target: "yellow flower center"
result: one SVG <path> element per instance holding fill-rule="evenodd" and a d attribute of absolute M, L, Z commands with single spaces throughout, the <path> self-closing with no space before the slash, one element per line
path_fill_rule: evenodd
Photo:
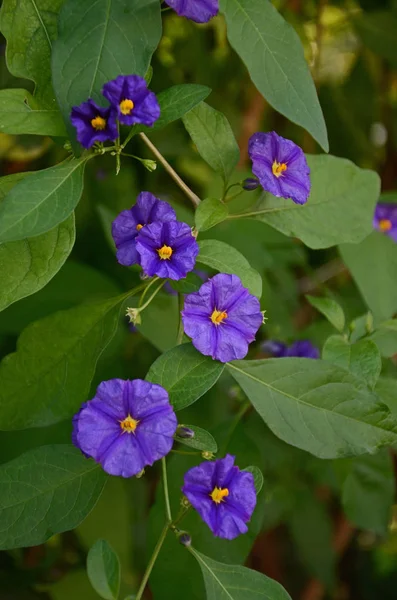
<path fill-rule="evenodd" d="M 139 231 L 143 228 L 143 225 L 141 224 L 137 224 L 136 226 L 136 230 Z"/>
<path fill-rule="evenodd" d="M 121 101 L 119 105 L 121 113 L 124 115 L 129 115 L 132 111 L 134 107 L 134 102 L 130 99 L 125 99 Z"/>
<path fill-rule="evenodd" d="M 226 318 L 227 320 L 228 315 L 226 311 L 219 311 L 215 309 L 212 314 L 210 318 L 212 322 L 216 325 L 220 325 Z"/>
<path fill-rule="evenodd" d="M 379 222 L 379 229 L 383 232 L 388 232 L 392 228 L 392 224 L 390 220 L 388 219 L 381 219 Z"/>
<path fill-rule="evenodd" d="M 171 257 L 173 253 L 173 252 L 172 248 L 166 245 L 164 245 L 159 249 L 157 249 L 158 254 L 161 260 L 169 260 Z"/>
<path fill-rule="evenodd" d="M 287 164 L 283 163 L 280 163 L 275 160 L 273 163 L 272 168 L 273 175 L 275 175 L 278 179 L 281 175 L 282 177 L 283 172 L 287 170 Z"/>
<path fill-rule="evenodd" d="M 98 115 L 96 117 L 91 120 L 91 124 L 94 129 L 97 130 L 104 130 L 106 126 L 106 119 Z"/>
<path fill-rule="evenodd" d="M 220 503 L 225 500 L 223 499 L 229 495 L 229 490 L 226 488 L 221 488 L 215 487 L 213 491 L 211 492 L 210 496 L 213 501 L 217 504 L 221 504 Z"/>
<path fill-rule="evenodd" d="M 133 419 L 128 413 L 128 415 L 124 420 L 120 421 L 120 426 L 124 434 L 125 433 L 134 433 L 139 422 L 140 421 Z"/>

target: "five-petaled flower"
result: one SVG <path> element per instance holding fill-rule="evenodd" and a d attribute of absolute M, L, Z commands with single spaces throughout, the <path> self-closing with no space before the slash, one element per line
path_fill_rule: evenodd
<path fill-rule="evenodd" d="M 117 250 L 117 259 L 119 263 L 125 266 L 130 266 L 137 263 L 140 264 L 140 256 L 136 248 L 136 238 L 143 227 L 154 222 L 161 222 L 176 221 L 176 215 L 174 209 L 166 202 L 160 200 L 149 192 L 141 192 L 138 196 L 135 205 L 130 209 L 122 211 L 113 222 L 112 227 L 112 234 Z"/>
<path fill-rule="evenodd" d="M 72 108 L 71 115 L 71 122 L 76 129 L 77 133 L 77 139 L 83 147 L 88 149 L 96 142 L 114 141 L 118 136 L 118 132 L 115 113 L 110 107 L 106 108 L 99 107 L 91 98 L 85 102 Z"/>
<path fill-rule="evenodd" d="M 250 293 L 248 289 L 244 288 L 238 276 L 222 273 L 215 276 L 202 285 L 198 292 L 192 293 L 186 296 L 182 317 L 185 333 L 192 338 L 193 345 L 203 354 L 223 362 L 244 358 L 248 351 L 248 346 L 255 338 L 256 333 L 263 322 L 263 315 L 260 310 L 260 304 L 257 298 Z"/>
<path fill-rule="evenodd" d="M 166 2 L 179 16 L 183 16 L 198 23 L 205 23 L 218 14 L 219 10 L 219 0 L 166 0 Z"/>
<path fill-rule="evenodd" d="M 297 340 L 289 346 L 282 342 L 275 340 L 267 340 L 261 344 L 261 350 L 271 355 L 276 358 L 289 357 L 297 357 L 314 359 L 318 359 L 320 356 L 320 350 L 309 340 Z"/>
<path fill-rule="evenodd" d="M 146 226 L 140 230 L 136 240 L 136 247 L 140 257 L 140 263 L 145 274 L 149 276 L 157 275 L 158 277 L 178 280 L 186 277 L 187 273 L 193 270 L 197 256 L 199 252 L 199 247 L 190 227 L 185 223 L 174 221 L 156 222 Z"/>
<path fill-rule="evenodd" d="M 102 94 L 108 99 L 116 113 L 120 123 L 126 125 L 142 124 L 151 127 L 160 115 L 160 107 L 155 94 L 148 89 L 145 79 L 137 75 L 119 75 L 117 78 L 106 83 L 103 87 Z"/>
<path fill-rule="evenodd" d="M 145 466 L 152 464 L 169 453 L 173 444 L 173 439 L 177 426 L 177 420 L 166 390 L 162 387 L 142 380 L 126 381 L 119 379 L 113 379 L 100 384 L 93 399 L 85 403 L 73 419 L 73 443 L 86 455 L 102 465 L 103 469 L 111 475 L 131 477 L 141 472 Z"/>
<path fill-rule="evenodd" d="M 256 504 L 256 494 L 253 475 L 249 472 L 242 471 L 234 465 L 235 457 L 227 454 L 226 457 L 212 462 L 205 462 L 191 469 L 185 474 L 183 492 L 189 501 L 212 531 L 215 536 L 231 540 L 241 534 L 246 533 L 248 529 L 246 523 L 250 520 Z"/>
<path fill-rule="evenodd" d="M 251 137 L 249 143 L 249 154 L 253 163 L 252 171 L 259 179 L 261 186 L 276 197 L 291 198 L 295 203 L 305 204 L 310 193 L 310 171 L 303 150 L 291 141 L 280 136 L 274 132 L 264 133 L 258 132 Z"/>
<path fill-rule="evenodd" d="M 379 202 L 376 207 L 373 222 L 374 228 L 388 236 L 397 242 L 397 204 L 391 203 Z"/>

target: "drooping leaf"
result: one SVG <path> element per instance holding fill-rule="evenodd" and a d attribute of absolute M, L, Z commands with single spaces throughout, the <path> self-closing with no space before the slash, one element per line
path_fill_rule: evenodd
<path fill-rule="evenodd" d="M 305 128 L 327 153 L 328 141 L 326 127 L 314 84 L 304 56 L 302 45 L 293 27 L 284 20 L 270 1 L 256 0 L 221 0 L 220 7 L 226 18 L 228 39 L 245 64 L 255 85 L 272 107 L 292 121 Z"/>
<path fill-rule="evenodd" d="M 90 549 L 87 558 L 87 573 L 92 586 L 99 595 L 106 600 L 117 600 L 120 587 L 120 565 L 118 557 L 109 543 L 105 540 L 99 538 Z"/>
<path fill-rule="evenodd" d="M 326 297 L 318 297 L 307 295 L 306 297 L 310 304 L 323 314 L 334 327 L 341 332 L 343 331 L 345 324 L 345 316 L 342 307 L 334 300 L 330 298 Z"/>
<path fill-rule="evenodd" d="M 17 135 L 20 134 L 28 134 L 54 136 L 62 137 L 66 136 L 66 132 L 63 120 L 60 112 L 56 107 L 52 108 L 40 108 L 35 98 L 28 91 L 21 89 L 5 89 L 0 91 L 0 132 Z"/>
<path fill-rule="evenodd" d="M 264 482 L 264 480 L 262 472 L 257 466 L 249 466 L 243 469 L 243 471 L 246 471 L 252 473 L 254 480 L 255 490 L 257 495 L 259 494 L 263 486 Z"/>
<path fill-rule="evenodd" d="M 84 519 L 96 503 L 106 481 L 106 475 L 99 465 L 87 459 L 73 445 L 56 445 L 41 447 L 30 451 L 10 462 L 0 466 L 0 549 L 7 549 L 39 545 L 57 533 L 73 529 Z"/>
<path fill-rule="evenodd" d="M 176 441 L 180 443 L 195 449 L 200 450 L 207 452 L 215 453 L 219 450 L 216 442 L 212 435 L 207 431 L 195 425 L 180 424 L 180 427 L 189 429 L 194 432 L 194 437 L 191 438 L 187 437 L 181 437 L 178 433 L 178 429 L 175 437 Z"/>
<path fill-rule="evenodd" d="M 83 178 L 86 159 L 76 160 L 72 159 L 50 168 L 30 174 L 22 179 L 9 191 L 0 204 L 0 243 L 20 240 L 42 234 L 49 231 L 69 217 L 76 206 L 81 196 L 83 188 Z"/>
<path fill-rule="evenodd" d="M 75 238 L 74 216 L 72 214 L 65 222 L 44 234 L 33 238 L 0 244 L 0 278 L 1 282 L 0 293 L 0 311 L 14 302 L 39 290 L 55 275 L 64 263 L 71 251 Z M 23 180 L 26 174 L 22 173 L 0 178 L 0 207 L 5 196 L 19 181 Z"/>
<path fill-rule="evenodd" d="M 200 566 L 204 579 L 207 596 L 207 600 L 263 600 L 264 597 L 269 600 L 291 600 L 290 596 L 279 583 L 256 571 L 241 566 L 225 564 L 221 563 L 210 558 L 190 547 L 189 550 L 197 560 Z"/>
<path fill-rule="evenodd" d="M 232 130 L 229 123 L 224 115 L 214 109 L 204 102 L 203 102 L 183 116 L 183 122 L 199 153 L 202 157 L 223 179 L 225 184 L 239 160 L 239 149 Z"/>
<path fill-rule="evenodd" d="M 341 336 L 331 336 L 327 341 L 323 349 L 323 358 L 348 370 L 359 379 L 366 382 L 370 389 L 374 389 L 382 368 L 382 363 L 379 350 L 375 342 L 369 339 L 364 339 L 352 344 Z"/>
<path fill-rule="evenodd" d="M 397 421 L 384 404 L 380 403 L 377 396 L 364 388 L 361 381 L 344 370 L 325 361 L 308 359 L 284 358 L 247 361 L 234 361 L 228 365 L 231 374 L 240 385 L 260 415 L 275 434 L 286 442 L 312 453 L 320 458 L 333 458 L 376 452 L 380 447 L 397 443 Z"/>
<path fill-rule="evenodd" d="M 379 321 L 390 319 L 397 311 L 397 244 L 387 236 L 377 231 L 374 231 L 359 244 L 344 244 L 339 247 L 342 258 L 352 275 L 366 303 L 372 312 L 375 320 Z"/>
<path fill-rule="evenodd" d="M 391 319 L 380 324 L 378 328 L 374 332 L 371 336 L 371 338 L 377 345 L 381 352 L 382 356 L 390 357 L 397 353 L 397 319 Z"/>
<path fill-rule="evenodd" d="M 307 159 L 311 172 L 311 192 L 306 205 L 298 205 L 289 199 L 277 198 L 269 194 L 263 194 L 253 211 L 267 211 L 254 217 L 267 223 L 286 235 L 299 238 L 308 246 L 315 249 L 328 247 L 341 243 L 351 243 L 356 244 L 364 239 L 372 230 L 372 222 L 375 205 L 379 197 L 380 185 L 379 177 L 374 171 L 361 169 L 348 160 L 329 155 L 308 155 Z"/>
<path fill-rule="evenodd" d="M 175 347 L 162 355 L 154 362 L 149 371 L 146 378 L 150 382 L 161 385 L 169 392 L 170 401 L 176 411 L 188 406 L 197 400 L 217 382 L 224 369 L 223 364 L 199 353 L 191 344 L 184 344 Z"/>
<path fill-rule="evenodd" d="M 51 424 L 73 415 L 87 397 L 98 359 L 114 335 L 116 329 L 121 303 L 125 296 L 119 296 L 99 303 L 82 305 L 76 308 L 58 312 L 28 326 L 20 336 L 16 352 L 5 357 L 0 365 L 0 430 L 23 429 Z"/>
<path fill-rule="evenodd" d="M 390 62 L 393 66 L 397 66 L 397 51 L 395 43 L 395 33 L 397 29 L 397 17 L 393 11 L 379 11 L 363 12 L 358 16 L 352 19 L 355 28 L 361 39 L 366 46 L 375 53 Z"/>
<path fill-rule="evenodd" d="M 225 220 L 229 213 L 228 206 L 219 200 L 214 198 L 207 198 L 200 203 L 195 213 L 195 224 L 198 231 L 205 231 Z"/>
<path fill-rule="evenodd" d="M 51 50 L 57 34 L 57 23 L 58 13 L 64 0 L 3 0 L 0 16 L 0 28 L 7 41 L 6 59 L 8 68 L 14 76 L 29 79 L 36 83 L 35 96 L 41 107 L 53 110 L 57 109 L 51 81 Z"/>
<path fill-rule="evenodd" d="M 199 242 L 200 251 L 197 260 L 198 262 L 222 273 L 236 274 L 251 293 L 260 298 L 262 294 L 262 279 L 258 272 L 252 268 L 245 257 L 233 247 L 223 242 L 216 240 L 204 240 Z"/>
<path fill-rule="evenodd" d="M 119 75 L 137 74 L 143 77 L 147 72 L 152 55 L 161 37 L 161 20 L 160 5 L 157 0 L 87 0 L 83 3 L 79 0 L 66 0 L 60 12 L 58 24 L 58 38 L 54 45 L 52 59 L 52 78 L 58 102 L 72 139 L 76 137 L 69 120 L 72 106 L 77 105 L 91 97 L 100 104 L 104 105 L 104 99 L 101 94 L 102 87 L 106 82 L 115 78 Z"/>

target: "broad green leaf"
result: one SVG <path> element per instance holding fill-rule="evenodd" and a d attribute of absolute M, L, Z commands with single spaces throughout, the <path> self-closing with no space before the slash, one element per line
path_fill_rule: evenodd
<path fill-rule="evenodd" d="M 207 198 L 199 204 L 195 213 L 195 224 L 198 231 L 205 231 L 225 220 L 229 213 L 228 206 L 219 200 L 214 198 Z"/>
<path fill-rule="evenodd" d="M 262 279 L 258 272 L 252 268 L 245 257 L 233 247 L 223 242 L 216 240 L 204 240 L 199 242 L 200 251 L 196 261 L 222 273 L 235 274 L 240 278 L 244 286 L 248 288 L 252 294 L 259 298 L 262 296 Z"/>
<path fill-rule="evenodd" d="M 160 40 L 161 34 L 161 16 L 159 0 L 84 0 L 66 0 L 60 12 L 58 24 L 58 39 L 54 45 L 52 59 L 52 76 L 54 88 L 61 111 L 73 140 L 75 136 L 69 120 L 71 108 L 91 97 L 103 106 L 105 101 L 100 92 L 104 84 L 120 75 L 136 74 L 143 77 L 147 72 L 152 55 Z"/>
<path fill-rule="evenodd" d="M 18 241 L 0 244 L 0 278 L 1 282 L 0 293 L 0 311 L 14 302 L 39 290 L 47 284 L 62 266 L 70 253 L 74 244 L 75 236 L 74 216 L 72 214 L 66 221 L 48 232 L 39 236 Z M 4 198 L 16 183 L 24 179 L 26 174 L 22 173 L 0 178 L 0 207 Z"/>
<path fill-rule="evenodd" d="M 326 297 L 317 297 L 306 295 L 306 297 L 310 304 L 325 316 L 328 320 L 335 328 L 341 332 L 344 330 L 345 324 L 345 316 L 342 307 L 334 300 L 330 298 Z"/>
<path fill-rule="evenodd" d="M 355 28 L 364 44 L 371 50 L 383 58 L 389 61 L 393 66 L 397 66 L 397 50 L 395 42 L 395 35 L 397 28 L 397 17 L 395 13 L 391 11 L 373 11 L 369 12 L 363 12 L 358 16 L 352 19 Z"/>
<path fill-rule="evenodd" d="M 390 319 L 397 311 L 397 244 L 387 236 L 377 231 L 373 231 L 370 235 L 359 244 L 346 244 L 339 247 L 342 258 L 352 275 L 366 303 L 373 314 L 375 321 Z"/>
<path fill-rule="evenodd" d="M 146 377 L 148 381 L 161 385 L 168 391 L 171 403 L 176 410 L 180 410 L 195 402 L 217 382 L 224 369 L 223 364 L 199 353 L 191 344 L 184 344 L 175 347 L 162 355 L 153 363 Z"/>
<path fill-rule="evenodd" d="M 371 456 L 361 456 L 349 461 L 349 466 L 342 490 L 342 504 L 347 517 L 355 526 L 372 531 L 383 536 L 387 534 L 395 492 L 395 483 L 392 459 L 388 451 L 385 450 Z"/>
<path fill-rule="evenodd" d="M 233 170 L 238 163 L 240 154 L 238 146 L 232 130 L 229 123 L 224 115 L 203 102 L 183 116 L 183 122 L 199 153 L 202 157 L 223 179 L 225 184 L 228 180 Z"/>
<path fill-rule="evenodd" d="M 380 352 L 375 342 L 369 339 L 364 339 L 352 344 L 340 336 L 331 336 L 327 341 L 323 349 L 323 359 L 331 362 L 349 371 L 359 379 L 363 381 L 373 390 L 381 372 L 382 364 Z"/>
<path fill-rule="evenodd" d="M 217 453 L 218 449 L 217 443 L 211 434 L 207 431 L 195 425 L 180 424 L 180 427 L 184 427 L 188 428 L 194 432 L 194 437 L 192 438 L 180 437 L 178 434 L 178 429 L 175 437 L 176 441 L 180 443 L 195 449 L 213 453 Z"/>
<path fill-rule="evenodd" d="M 94 506 L 103 488 L 107 476 L 98 464 L 91 460 L 87 460 L 73 445 L 55 445 L 41 447 L 30 451 L 10 462 L 0 466 L 0 549 L 7 549 L 38 545 L 43 543 L 55 534 L 75 528 L 87 515 Z"/>
<path fill-rule="evenodd" d="M 186 278 L 179 280 L 169 280 L 170 286 L 177 292 L 184 294 L 188 294 L 196 291 L 200 288 L 204 281 L 197 275 L 193 272 L 188 273 Z"/>
<path fill-rule="evenodd" d="M 195 84 L 180 84 L 167 89 L 157 95 L 157 98 L 160 105 L 160 117 L 151 128 L 141 126 L 136 129 L 147 131 L 151 131 L 160 129 L 173 122 L 181 118 L 206 98 L 211 93 L 211 89 L 206 86 Z"/>
<path fill-rule="evenodd" d="M 67 135 L 60 111 L 56 108 L 40 108 L 34 97 L 28 91 L 21 89 L 6 89 L 0 91 L 0 132 L 14 135 L 23 134 L 30 134 L 63 137 Z"/>
<path fill-rule="evenodd" d="M 289 199 L 276 198 L 270 194 L 263 194 L 257 205 L 248 215 L 256 211 L 265 211 L 255 217 L 287 235 L 299 238 L 309 247 L 316 249 L 329 247 L 341 243 L 359 243 L 373 230 L 372 220 L 375 206 L 379 197 L 380 185 L 380 178 L 374 171 L 361 169 L 348 160 L 329 155 L 308 155 L 307 159 L 311 170 L 311 192 L 306 205 L 298 205 Z"/>
<path fill-rule="evenodd" d="M 302 45 L 297 34 L 291 25 L 287 23 L 269 0 L 220 0 L 220 7 L 226 18 L 228 38 L 232 46 L 243 60 L 255 85 L 272 107 L 289 119 L 305 128 L 327 153 L 329 148 L 326 127 L 314 84 L 303 51 Z"/>
<path fill-rule="evenodd" d="M 397 380 L 393 378 L 385 377 L 380 377 L 377 382 L 375 390 L 378 395 L 382 401 L 386 404 L 395 418 L 397 418 Z"/>
<path fill-rule="evenodd" d="M 7 41 L 6 57 L 8 69 L 14 76 L 29 79 L 36 83 L 35 96 L 41 107 L 56 111 L 57 107 L 51 81 L 51 54 L 53 42 L 57 35 L 57 24 L 58 12 L 64 0 L 3 0 L 0 16 L 0 28 Z"/>
<path fill-rule="evenodd" d="M 333 363 L 343 368 L 348 368 L 350 363 L 350 358 L 351 346 L 348 340 L 344 337 L 340 335 L 331 335 L 326 341 L 323 348 L 322 353 L 322 359 Z"/>
<path fill-rule="evenodd" d="M 256 571 L 241 566 L 225 564 L 221 563 L 210 558 L 190 547 L 189 550 L 197 560 L 200 566 L 204 579 L 207 596 L 207 600 L 263 600 L 263 598 L 270 600 L 291 600 L 290 596 L 279 583 Z"/>
<path fill-rule="evenodd" d="M 47 169 L 29 174 L 16 184 L 0 203 L 0 243 L 25 239 L 29 237 L 37 236 L 50 230 L 70 216 L 80 199 L 83 188 L 83 178 L 85 166 L 87 159 L 76 160 L 72 159 Z"/>
<path fill-rule="evenodd" d="M 380 350 L 382 355 L 386 357 L 390 357 L 397 353 L 397 319 L 392 319 L 379 324 L 381 325 L 377 328 L 371 336 L 371 339 L 376 343 Z"/>
<path fill-rule="evenodd" d="M 99 595 L 106 600 L 117 600 L 120 587 L 120 563 L 117 555 L 106 540 L 100 539 L 90 548 L 87 558 L 87 573 L 92 586 Z"/>
<path fill-rule="evenodd" d="M 253 475 L 254 479 L 255 490 L 257 495 L 259 494 L 263 486 L 264 482 L 264 480 L 262 472 L 258 467 L 254 466 L 250 466 L 243 469 L 243 471 L 245 471 L 249 472 Z"/>
<path fill-rule="evenodd" d="M 121 303 L 125 296 L 120 296 L 100 303 L 83 305 L 66 311 L 58 312 L 28 326 L 20 336 L 16 352 L 5 357 L 0 365 L 0 430 L 23 429 L 51 424 L 71 416 L 87 398 L 98 359 L 116 332 Z"/>
<path fill-rule="evenodd" d="M 305 450 L 321 458 L 334 458 L 376 452 L 380 447 L 397 443 L 397 421 L 384 404 L 380 403 L 376 395 L 363 388 L 361 381 L 342 369 L 324 361 L 307 359 L 284 358 L 247 361 L 234 361 L 228 365 L 231 374 L 240 385 L 259 414 L 275 434 L 286 442 Z"/>

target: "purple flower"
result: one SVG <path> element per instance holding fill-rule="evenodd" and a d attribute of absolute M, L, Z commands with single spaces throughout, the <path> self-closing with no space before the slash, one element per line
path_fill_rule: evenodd
<path fill-rule="evenodd" d="M 149 192 L 141 192 L 138 196 L 135 205 L 130 209 L 122 211 L 113 222 L 112 227 L 112 235 L 116 245 L 117 251 L 117 259 L 119 263 L 125 266 L 130 266 L 137 263 L 140 264 L 140 257 L 136 248 L 136 238 L 140 230 L 145 226 L 154 222 L 176 221 L 176 214 L 173 208 L 166 202 L 160 200 Z"/>
<path fill-rule="evenodd" d="M 310 171 L 303 150 L 291 141 L 280 136 L 276 132 L 264 133 L 254 133 L 249 142 L 249 154 L 253 164 L 252 171 L 259 179 L 264 190 L 278 197 L 291 198 L 295 203 L 305 204 L 310 193 Z"/>
<path fill-rule="evenodd" d="M 165 389 L 158 385 L 141 380 L 128 381 L 113 379 L 101 383 L 98 387 L 94 398 L 84 404 L 73 420 L 73 430 L 72 441 L 84 454 L 102 465 L 103 469 L 111 475 L 131 477 L 141 472 L 145 466 L 150 465 L 170 452 L 177 426 L 177 420 Z"/>
<path fill-rule="evenodd" d="M 141 229 L 136 241 L 136 247 L 140 257 L 140 263 L 145 274 L 149 276 L 157 275 L 162 278 L 166 278 L 178 280 L 186 277 L 187 273 L 193 270 L 197 256 L 199 251 L 199 247 L 188 224 L 176 221 L 170 221 L 168 222 L 156 222 Z"/>
<path fill-rule="evenodd" d="M 106 83 L 103 87 L 102 93 L 109 101 L 116 112 L 119 122 L 125 125 L 133 125 L 139 123 L 151 127 L 160 115 L 160 107 L 155 94 L 148 89 L 145 79 L 137 75 L 130 75 L 126 76 L 120 75 L 115 79 Z"/>
<path fill-rule="evenodd" d="M 373 223 L 374 228 L 388 236 L 397 242 L 397 204 L 381 202 L 379 202 L 376 207 L 374 216 Z"/>
<path fill-rule="evenodd" d="M 104 142 L 109 140 L 114 141 L 118 136 L 118 131 L 116 121 L 116 113 L 110 107 L 106 108 L 99 107 L 91 98 L 85 102 L 72 108 L 71 115 L 71 122 L 77 131 L 77 139 L 83 147 L 90 148 L 96 142 Z"/>
<path fill-rule="evenodd" d="M 191 469 L 185 474 L 183 492 L 189 501 L 212 531 L 215 536 L 231 540 L 248 530 L 246 524 L 250 519 L 256 505 L 256 495 L 253 474 L 242 471 L 234 465 L 235 457 L 228 454 L 225 458 L 210 462 L 205 462 Z"/>
<path fill-rule="evenodd" d="M 318 348 L 312 344 L 312 342 L 308 340 L 300 340 L 296 341 L 289 346 L 288 346 L 282 342 L 274 340 L 268 340 L 261 345 L 262 350 L 269 353 L 274 357 L 278 358 L 287 357 L 298 357 L 314 359 L 318 359 L 320 356 L 320 352 Z"/>
<path fill-rule="evenodd" d="M 219 10 L 219 0 L 165 0 L 168 5 L 175 10 L 175 11 L 179 16 L 183 16 L 198 23 L 205 23 L 218 14 Z"/>
<path fill-rule="evenodd" d="M 192 338 L 193 345 L 203 354 L 223 362 L 244 358 L 248 351 L 248 345 L 255 339 L 255 335 L 263 321 L 263 317 L 258 299 L 254 296 L 243 286 L 238 276 L 221 273 L 215 276 L 202 285 L 198 292 L 192 293 L 186 296 L 182 316 L 185 333 Z"/>

